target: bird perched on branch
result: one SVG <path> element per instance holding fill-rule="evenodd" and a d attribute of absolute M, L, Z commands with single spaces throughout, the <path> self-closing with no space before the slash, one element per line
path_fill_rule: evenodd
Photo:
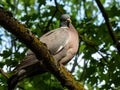
<path fill-rule="evenodd" d="M 60 63 L 64 65 L 70 61 L 76 53 L 78 49 L 79 44 L 78 35 L 77 31 L 76 30 L 71 23 L 71 20 L 69 15 L 65 14 L 63 14 L 60 18 L 60 28 L 58 28 L 54 30 L 52 30 L 45 34 L 41 37 L 40 36 L 40 40 L 41 42 L 46 44 L 48 48 L 56 63 Z M 28 49 L 27 54 L 21 63 L 15 68 L 14 72 L 15 72 L 13 76 L 12 75 L 8 81 L 8 90 L 12 90 L 16 85 L 19 81 L 26 77 L 32 76 L 38 74 L 46 72 L 48 70 L 41 64 L 40 63 L 40 62 L 36 57 L 34 53 L 30 50 L 29 51 Z"/>

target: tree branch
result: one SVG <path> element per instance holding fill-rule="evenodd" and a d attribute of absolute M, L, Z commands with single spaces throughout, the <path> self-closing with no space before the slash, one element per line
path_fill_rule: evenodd
<path fill-rule="evenodd" d="M 58 11 L 61 13 L 62 13 L 59 9 L 58 4 L 56 0 L 54 0 L 56 8 L 51 18 L 48 22 L 46 26 L 45 32 L 46 31 L 47 31 L 53 19 Z"/>
<path fill-rule="evenodd" d="M 103 6 L 100 1 L 101 0 L 95 0 L 98 6 L 101 11 L 106 23 L 109 33 L 113 41 L 113 43 L 116 47 L 119 53 L 120 53 L 120 44 L 117 39 L 116 39 L 112 29 L 112 26 L 109 20 L 109 18 Z"/>
<path fill-rule="evenodd" d="M 51 18 L 48 22 L 46 28 L 45 32 L 46 31 L 47 31 L 52 21 L 55 16 L 55 14 L 56 14 L 58 10 L 56 9 Z"/>
<path fill-rule="evenodd" d="M 56 10 L 57 10 L 62 14 L 63 14 L 63 10 L 62 12 L 60 8 L 59 10 L 59 4 L 58 6 L 57 0 L 54 0 L 56 8 Z"/>
<path fill-rule="evenodd" d="M 70 71 L 72 74 L 74 72 L 77 65 L 78 65 L 77 60 L 79 56 L 78 53 L 75 57 L 75 59 L 71 70 Z"/>
<path fill-rule="evenodd" d="M 67 87 L 70 90 L 84 90 L 83 86 L 78 82 L 74 80 L 74 79 L 71 74 L 72 73 L 67 72 L 67 70 L 62 65 L 58 66 L 55 65 L 53 57 L 51 56 L 46 46 L 42 43 L 33 35 L 29 32 L 27 28 L 12 17 L 10 16 L 9 15 L 4 9 L 0 7 L 0 25 L 2 26 L 8 31 L 14 35 L 23 43 L 35 53 L 36 57 L 40 60 L 42 60 L 43 63 L 50 72 L 60 81 L 62 85 Z"/>

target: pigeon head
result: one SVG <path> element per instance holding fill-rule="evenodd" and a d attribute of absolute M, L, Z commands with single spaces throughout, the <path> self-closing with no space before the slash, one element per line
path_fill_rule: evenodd
<path fill-rule="evenodd" d="M 61 14 L 60 21 L 60 27 L 69 27 L 71 22 L 70 16 L 67 14 L 63 14 L 62 16 Z"/>

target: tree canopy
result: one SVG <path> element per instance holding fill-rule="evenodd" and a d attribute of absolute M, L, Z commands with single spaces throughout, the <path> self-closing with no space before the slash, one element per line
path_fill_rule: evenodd
<path fill-rule="evenodd" d="M 120 14 L 120 1 L 116 0 L 109 0 L 111 1 L 103 0 L 1 0 L 0 5 L 1 6 L 8 11 L 9 11 L 8 14 L 11 15 L 26 26 L 30 31 L 38 37 L 39 37 L 50 30 L 54 29 L 59 27 L 59 17 L 64 13 L 68 13 L 71 17 L 72 22 L 74 26 L 77 30 L 79 34 L 80 43 L 79 50 L 77 54 L 73 59 L 66 67 L 74 76 L 76 80 L 83 84 L 86 89 L 90 90 L 94 90 L 109 89 L 111 90 L 120 88 L 120 81 L 119 83 L 120 75 L 120 64 L 119 66 L 120 60 L 120 40 L 119 42 L 120 36 L 120 30 L 119 32 L 120 25 L 119 20 L 120 22 L 119 12 Z M 11 74 L 12 76 L 12 71 L 15 66 L 18 65 L 25 55 L 25 53 L 27 49 L 25 45 L 17 40 L 15 36 L 8 32 L 1 26 L 0 29 L 0 72 L 1 70 L 0 77 L 0 90 L 5 90 L 7 85 L 7 79 Z M 18 88 L 20 88 L 24 90 L 50 90 L 48 89 L 55 90 L 66 90 L 68 89 L 62 87 L 60 83 L 53 75 L 49 73 L 44 73 L 46 74 L 39 75 L 29 78 L 24 79 L 24 80 L 19 83 Z"/>

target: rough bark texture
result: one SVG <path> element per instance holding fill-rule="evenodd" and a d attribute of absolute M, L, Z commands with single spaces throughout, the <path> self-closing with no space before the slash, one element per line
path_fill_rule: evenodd
<path fill-rule="evenodd" d="M 50 72 L 60 81 L 62 85 L 66 87 L 70 90 L 84 90 L 83 86 L 78 82 L 74 80 L 74 79 L 71 74 L 72 73 L 66 72 L 68 71 L 64 68 L 65 67 L 61 65 L 57 66 L 55 65 L 53 57 L 51 56 L 46 46 L 39 41 L 36 37 L 29 32 L 27 28 L 16 20 L 6 11 L 1 7 L 0 8 L 0 25 L 6 29 L 8 31 L 14 35 L 23 43 L 34 52 L 36 56 L 39 60 L 44 60 L 42 61 L 43 63 Z"/>

